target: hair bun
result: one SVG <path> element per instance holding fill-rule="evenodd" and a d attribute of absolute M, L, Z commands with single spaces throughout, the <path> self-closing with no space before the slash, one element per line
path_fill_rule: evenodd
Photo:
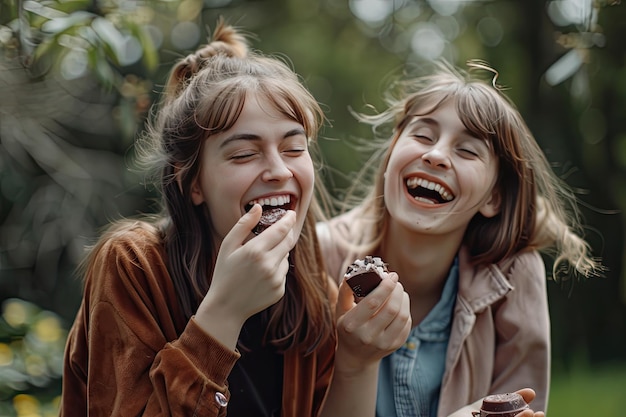
<path fill-rule="evenodd" d="M 209 43 L 200 47 L 193 53 L 187 56 L 174 66 L 168 80 L 166 87 L 166 95 L 167 99 L 172 99 L 178 96 L 183 89 L 189 79 L 190 79 L 203 68 L 206 62 L 212 57 L 219 55 L 236 58 L 246 58 L 249 49 L 247 40 L 243 34 L 239 33 L 235 27 L 226 23 L 223 18 L 219 18 L 217 24 Z"/>

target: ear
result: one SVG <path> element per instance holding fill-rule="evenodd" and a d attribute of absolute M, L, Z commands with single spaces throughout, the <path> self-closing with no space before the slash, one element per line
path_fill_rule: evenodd
<path fill-rule="evenodd" d="M 190 190 L 192 202 L 196 205 L 200 205 L 200 204 L 204 203 L 204 198 L 200 182 L 198 178 L 197 178 L 193 180 Z"/>
<path fill-rule="evenodd" d="M 490 218 L 496 216 L 500 212 L 501 200 L 501 195 L 499 191 L 496 187 L 492 187 L 491 195 L 487 200 L 480 209 L 479 212 L 486 218 Z"/>

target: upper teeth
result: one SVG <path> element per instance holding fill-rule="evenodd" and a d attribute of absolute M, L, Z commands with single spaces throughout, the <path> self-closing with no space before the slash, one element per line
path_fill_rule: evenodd
<path fill-rule="evenodd" d="M 262 206 L 281 206 L 286 204 L 290 202 L 290 195 L 286 194 L 288 195 L 275 196 L 264 198 L 256 199 L 249 202 L 249 205 L 259 204 Z"/>
<path fill-rule="evenodd" d="M 409 188 L 414 189 L 420 186 L 427 189 L 436 191 L 446 201 L 450 201 L 453 199 L 453 195 L 446 190 L 443 186 L 434 182 L 422 178 L 412 177 L 407 179 L 406 183 Z"/>

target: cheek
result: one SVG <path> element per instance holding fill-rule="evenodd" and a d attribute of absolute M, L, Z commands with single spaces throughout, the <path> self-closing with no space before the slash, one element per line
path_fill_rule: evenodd
<path fill-rule="evenodd" d="M 384 173 L 384 185 L 386 190 L 389 187 L 393 187 L 397 182 L 401 180 L 403 170 L 415 160 L 415 157 L 410 157 L 411 155 L 407 152 L 403 152 L 401 148 L 396 147 L 390 156 Z"/>
<path fill-rule="evenodd" d="M 309 158 L 294 167 L 292 171 L 296 177 L 300 185 L 303 194 L 312 194 L 314 186 L 315 180 L 315 168 L 311 159 Z"/>

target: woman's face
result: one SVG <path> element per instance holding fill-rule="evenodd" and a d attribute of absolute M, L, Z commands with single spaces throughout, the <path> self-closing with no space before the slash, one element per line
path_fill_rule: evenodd
<path fill-rule="evenodd" d="M 302 125 L 278 112 L 266 98 L 248 94 L 241 114 L 236 123 L 228 130 L 211 136 L 205 141 L 201 155 L 201 169 L 198 179 L 192 187 L 192 198 L 195 205 L 206 203 L 218 238 L 222 240 L 239 219 L 256 201 L 265 209 L 278 206 L 296 211 L 297 221 L 294 231 L 300 234 L 313 194 L 314 168 L 308 149 L 308 140 Z"/>
<path fill-rule="evenodd" d="M 464 126 L 456 113 L 454 101 L 449 100 L 430 113 L 412 117 L 402 132 L 391 152 L 385 175 L 384 186 L 385 203 L 392 219 L 417 232 L 429 234 L 454 234 L 460 239 L 471 219 L 479 212 L 486 217 L 497 215 L 499 208 L 499 196 L 494 191 L 498 166 L 497 159 L 488 143 L 472 135 Z"/>

